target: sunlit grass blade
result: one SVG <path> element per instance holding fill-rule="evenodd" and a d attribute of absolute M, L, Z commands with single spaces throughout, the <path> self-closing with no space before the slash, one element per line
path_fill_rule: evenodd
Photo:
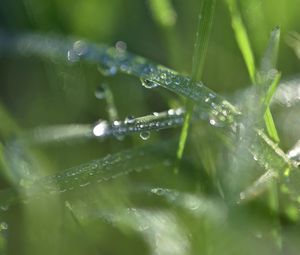
<path fill-rule="evenodd" d="M 202 77 L 203 68 L 207 50 L 208 46 L 208 43 L 213 22 L 214 12 L 215 10 L 216 0 L 204 0 L 202 3 L 200 12 L 195 44 L 194 52 L 193 56 L 192 73 L 192 81 L 199 81 Z M 177 157 L 179 163 L 182 158 L 187 138 L 194 105 L 190 102 L 187 102 L 187 110 L 183 126 L 179 140 L 179 143 L 177 153 Z M 176 167 L 175 172 L 178 172 L 178 167 Z"/>
<path fill-rule="evenodd" d="M 242 19 L 242 17 L 238 9 L 237 2 L 236 0 L 226 0 L 231 14 L 231 17 L 232 25 L 238 45 L 242 54 L 247 67 L 250 78 L 252 83 L 255 84 L 256 69 L 255 65 L 255 61 L 253 51 L 252 52 L 250 41 L 247 32 L 247 30 Z"/>

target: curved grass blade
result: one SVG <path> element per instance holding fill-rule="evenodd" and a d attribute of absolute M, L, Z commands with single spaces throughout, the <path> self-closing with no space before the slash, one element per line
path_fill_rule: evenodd
<path fill-rule="evenodd" d="M 235 33 L 236 40 L 240 49 L 247 67 L 248 72 L 252 83 L 255 84 L 256 69 L 255 65 L 255 61 L 249 38 L 247 32 L 246 28 L 243 22 L 242 17 L 238 9 L 237 2 L 236 0 L 227 0 L 227 4 L 229 8 L 231 15 L 232 26 Z"/>

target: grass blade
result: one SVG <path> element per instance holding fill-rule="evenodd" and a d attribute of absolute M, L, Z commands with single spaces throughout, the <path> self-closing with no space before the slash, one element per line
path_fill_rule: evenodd
<path fill-rule="evenodd" d="M 255 84 L 256 69 L 255 65 L 255 61 L 254 57 L 249 38 L 247 32 L 246 28 L 243 22 L 242 17 L 238 9 L 237 3 L 236 0 L 227 0 L 227 4 L 231 13 L 232 25 L 238 45 L 242 54 L 247 67 L 248 72 L 252 83 Z"/>
<path fill-rule="evenodd" d="M 193 57 L 192 74 L 192 81 L 199 81 L 202 77 L 203 68 L 207 50 L 208 46 L 208 43 L 212 26 L 216 2 L 215 0 L 203 0 L 199 16 L 198 31 L 197 29 L 196 39 Z M 183 154 L 186 142 L 188 136 L 188 132 L 192 116 L 193 109 L 194 107 L 193 103 L 187 102 L 187 111 L 184 122 L 182 130 L 180 135 L 178 148 L 177 153 L 178 165 L 180 161 L 181 161 Z M 178 172 L 178 166 L 175 169 L 175 173 Z"/>

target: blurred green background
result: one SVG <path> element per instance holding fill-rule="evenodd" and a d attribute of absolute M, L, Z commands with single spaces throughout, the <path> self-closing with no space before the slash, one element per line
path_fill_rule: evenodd
<path fill-rule="evenodd" d="M 119 41 L 125 42 L 129 51 L 186 74 L 190 74 L 197 23 L 201 0 L 171 0 L 171 15 L 174 19 L 166 24 L 159 23 L 149 0 L 0 0 L 0 32 L 9 34 L 38 33 L 46 36 L 59 35 L 66 38 L 71 36 L 96 43 L 102 43 L 113 46 Z M 146 90 L 138 79 L 122 74 L 111 77 L 105 77 L 98 72 L 96 66 L 80 62 L 74 64 L 33 57 L 1 55 L 0 60 L 0 101 L 10 115 L 23 131 L 41 126 L 80 123 L 94 123 L 99 119 L 108 119 L 106 101 L 95 98 L 95 90 L 105 82 L 112 91 L 119 118 L 124 119 L 127 115 L 141 116 L 168 109 L 170 100 L 173 105 L 183 105 L 184 100 L 159 88 L 155 90 Z M 9 240 L 4 249 L 10 254 L 52 254 L 83 254 L 84 250 L 89 254 L 152 254 L 149 248 L 138 233 L 127 229 L 115 229 L 104 223 L 92 220 L 85 222 L 84 228 L 79 230 L 69 222 L 72 217 L 62 218 L 64 203 L 53 198 L 48 201 L 40 201 L 25 209 L 20 205 L 6 215 L 12 229 L 2 241 Z M 278 68 L 282 73 L 283 78 L 292 77 L 300 73 L 300 64 L 295 52 L 286 44 L 286 36 L 291 31 L 300 31 L 299 0 L 238 0 L 258 64 L 266 47 L 271 30 L 279 24 L 282 31 Z M 231 25 L 230 15 L 225 1 L 218 0 L 203 78 L 204 84 L 219 93 L 229 96 L 249 86 L 250 82 L 245 65 L 237 45 Z M 139 145 L 151 143 L 179 136 L 180 129 L 173 129 L 151 134 L 150 140 L 142 141 L 138 135 L 126 137 L 122 140 L 110 139 L 103 141 L 94 140 L 57 143 L 30 148 L 36 160 L 41 175 L 57 172 L 84 162 Z M 207 143 L 215 144 L 217 139 L 208 137 L 214 135 L 213 131 L 202 131 L 202 124 L 191 131 L 196 139 L 188 144 L 188 163 L 185 168 L 190 170 L 182 182 L 193 191 L 197 186 L 192 178 L 199 175 L 199 169 L 205 168 L 199 161 L 199 150 L 204 150 L 196 141 L 201 138 Z M 283 141 L 282 146 L 289 149 L 298 138 L 299 121 L 293 117 L 287 127 L 291 128 L 288 133 L 285 121 L 286 111 L 279 109 L 275 118 Z M 128 199 L 123 193 L 124 186 L 136 183 L 130 179 L 109 185 L 101 190 L 91 190 L 86 196 L 98 192 L 103 195 L 105 201 L 116 206 Z M 229 249 L 226 254 L 240 254 L 237 250 L 242 247 L 246 254 L 255 254 L 246 250 L 258 240 L 248 240 L 246 235 L 235 252 Z M 228 250 L 227 243 L 240 241 L 238 223 L 234 223 L 233 229 L 224 245 Z M 172 186 L 173 181 L 155 176 L 158 171 L 145 176 L 146 179 Z M 257 248 L 263 254 L 274 254 L 268 240 L 264 239 Z M 8 135 L 0 134 L 1 142 L 4 148 L 15 135 L 13 131 Z M 222 233 L 209 229 L 211 243 L 222 238 Z M 251 220 L 259 225 L 261 219 L 246 215 L 247 221 L 245 228 L 249 231 Z M 197 254 L 198 244 L 205 241 L 191 238 L 195 244 L 193 254 Z M 190 226 L 194 235 L 202 231 L 200 225 Z M 2 179 L 1 184 L 4 187 L 10 186 L 9 181 Z M 85 193 L 72 195 L 84 200 Z M 293 238 L 297 239 L 297 235 L 289 231 L 294 246 Z M 5 121 L 0 119 L 0 125 L 10 127 Z M 44 223 L 49 232 L 43 233 Z M 299 108 L 292 116 L 298 116 Z M 28 242 L 33 245 L 26 249 Z M 297 254 L 292 251 L 285 254 Z M 168 10 L 160 10 L 163 14 Z M 264 218 L 262 222 L 267 224 Z M 298 229 L 292 230 L 298 233 Z M 55 236 L 59 233 L 63 236 Z"/>

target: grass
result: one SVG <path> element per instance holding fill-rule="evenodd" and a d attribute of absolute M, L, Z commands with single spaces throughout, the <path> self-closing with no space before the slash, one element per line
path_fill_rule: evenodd
<path fill-rule="evenodd" d="M 202 77 L 203 69 L 208 46 L 209 38 L 212 26 L 213 19 L 216 2 L 215 0 L 202 1 L 201 9 L 199 15 L 199 20 L 193 57 L 192 71 L 191 80 L 194 81 L 200 81 Z M 177 157 L 178 161 L 177 165 L 175 169 L 175 173 L 178 173 L 179 167 L 180 162 L 182 158 L 188 134 L 190 123 L 191 121 L 194 104 L 188 102 L 186 106 L 187 112 L 186 112 L 184 121 L 180 137 L 179 142 L 177 153 Z"/>
<path fill-rule="evenodd" d="M 193 23 L 187 22 L 184 31 L 180 30 L 182 19 L 189 19 L 197 4 L 150 0 L 147 4 L 149 15 L 145 38 L 159 40 L 150 28 L 152 23 L 162 37 L 161 48 L 144 48 L 144 57 L 131 52 L 142 49 L 128 40 L 128 51 L 122 41 L 115 47 L 93 42 L 91 35 L 85 40 L 34 32 L 0 33 L 0 57 L 5 76 L 0 76 L 3 83 L 0 111 L 0 254 L 242 254 L 297 254 L 299 229 L 299 147 L 289 150 L 296 142 L 292 133 L 300 131 L 296 124 L 290 121 L 287 133 L 283 116 L 292 116 L 296 121 L 299 111 L 296 98 L 282 90 L 289 82 L 297 84 L 297 79 L 287 77 L 285 71 L 277 72 L 277 59 L 283 69 L 285 62 L 278 58 L 281 33 L 285 33 L 286 28 L 273 30 L 259 66 L 254 49 L 266 46 L 252 47 L 252 37 L 243 21 L 243 11 L 237 1 L 229 0 L 223 3 L 210 0 L 201 1 L 200 22 L 193 27 L 197 32 L 195 48 L 187 52 L 188 44 L 180 45 L 178 34 L 187 33 L 185 39 L 194 37 L 187 28 Z M 251 81 L 253 85 L 234 96 L 215 85 L 220 71 L 215 59 L 223 58 L 221 67 L 228 72 L 222 78 L 222 87 L 234 73 L 232 83 Z M 119 10 L 111 2 L 101 14 L 108 20 L 111 14 Z M 288 97 L 294 100 L 291 107 L 283 107 L 275 100 Z M 223 16 L 227 3 L 234 33 L 228 33 L 230 25 Z M 186 75 L 185 69 L 192 54 L 193 59 L 191 76 Z M 243 67 L 239 62 L 238 47 L 242 55 L 248 73 L 243 75 Z M 138 41 L 137 31 L 125 31 Z M 154 62 L 167 63 L 178 71 Z M 298 61 L 295 55 L 288 64 Z M 211 88 L 202 82 L 204 76 Z M 230 67 L 232 58 L 238 63 Z"/>

